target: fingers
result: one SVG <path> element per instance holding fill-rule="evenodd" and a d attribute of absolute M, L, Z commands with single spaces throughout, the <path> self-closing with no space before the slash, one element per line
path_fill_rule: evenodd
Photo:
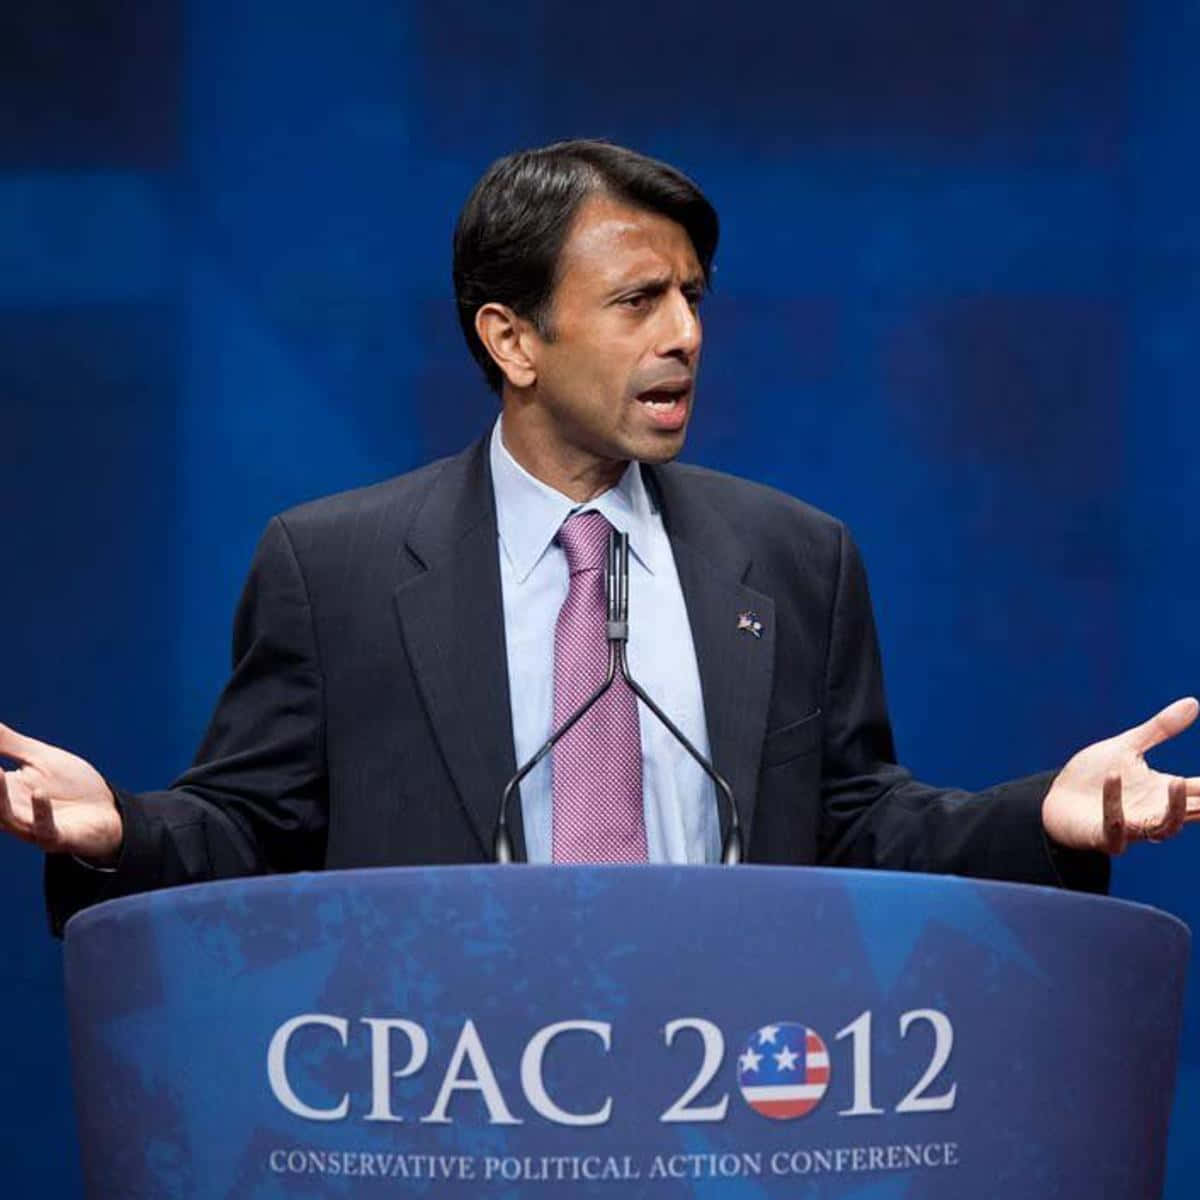
<path fill-rule="evenodd" d="M 35 838 L 28 818 L 19 816 L 13 804 L 15 792 L 19 801 L 23 796 L 17 773 L 0 771 L 0 828 L 27 842 L 32 842 Z"/>
<path fill-rule="evenodd" d="M 21 763 L 28 762 L 40 744 L 35 741 L 21 734 L 7 726 L 0 724 L 0 757 L 5 757 Z"/>
<path fill-rule="evenodd" d="M 1124 736 L 1138 753 L 1143 753 L 1180 733 L 1193 723 L 1200 711 L 1200 703 L 1192 696 L 1174 701 L 1144 723 L 1127 731 Z"/>
<path fill-rule="evenodd" d="M 54 819 L 52 803 L 44 796 L 32 795 L 31 800 L 33 818 L 32 829 L 34 840 L 43 850 L 52 851 L 59 843 L 59 833 Z"/>
<path fill-rule="evenodd" d="M 1146 835 L 1147 839 L 1153 841 L 1162 841 L 1175 835 L 1181 830 L 1187 816 L 1187 792 L 1186 781 L 1179 777 L 1171 778 L 1168 784 L 1168 803 L 1166 812 L 1162 820 L 1157 826 L 1147 830 Z"/>
<path fill-rule="evenodd" d="M 1108 774 L 1104 782 L 1102 791 L 1103 809 L 1103 835 L 1105 850 L 1111 854 L 1121 854 L 1125 848 L 1127 843 L 1124 817 L 1121 800 L 1122 788 L 1120 774 Z"/>
<path fill-rule="evenodd" d="M 1169 825 L 1167 836 L 1173 836 L 1181 830 L 1187 818 L 1187 789 L 1186 780 L 1180 777 L 1175 777 L 1171 782 L 1169 790 Z"/>
<path fill-rule="evenodd" d="M 55 812 L 54 803 L 40 785 L 31 785 L 22 778 L 24 771 L 0 772 L 0 829 L 49 853 L 57 852 L 66 848 Z"/>
<path fill-rule="evenodd" d="M 14 831 L 16 830 L 15 818 L 13 813 L 9 789 L 7 773 L 0 769 L 0 827 Z"/>

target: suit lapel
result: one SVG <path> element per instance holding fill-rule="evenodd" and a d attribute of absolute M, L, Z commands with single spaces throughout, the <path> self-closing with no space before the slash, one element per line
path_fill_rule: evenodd
<path fill-rule="evenodd" d="M 670 465 L 645 472 L 659 497 L 682 588 L 698 662 L 712 762 L 729 784 L 738 807 L 746 848 L 750 845 L 760 761 L 772 686 L 775 644 L 774 601 L 744 583 L 752 563 L 744 546 L 717 509 L 710 504 L 688 469 Z M 760 637 L 738 627 L 739 615 L 747 612 L 762 625 Z M 729 820 L 721 805 L 722 837 Z"/>
<path fill-rule="evenodd" d="M 406 650 L 445 762 L 485 855 L 490 856 L 500 794 L 515 768 L 494 500 L 485 438 L 445 464 L 409 531 L 395 601 Z M 752 563 L 743 544 L 687 468 L 669 465 L 644 471 L 660 502 L 686 605 L 699 669 L 712 761 L 734 792 L 746 845 L 750 845 L 759 768 L 773 679 L 775 636 L 773 599 L 745 584 Z M 508 813 L 517 857 L 526 856 L 520 803 Z M 737 627 L 741 613 L 751 613 L 762 625 L 761 638 Z M 727 815 L 721 811 L 722 835 L 727 830 Z"/>
<path fill-rule="evenodd" d="M 486 856 L 490 857 L 500 795 L 515 768 L 495 513 L 486 439 L 446 463 L 407 535 L 406 546 L 416 561 L 406 560 L 395 599 L 406 650 L 436 736 L 457 791 Z M 517 856 L 525 857 L 520 803 L 513 803 L 508 814 Z"/>

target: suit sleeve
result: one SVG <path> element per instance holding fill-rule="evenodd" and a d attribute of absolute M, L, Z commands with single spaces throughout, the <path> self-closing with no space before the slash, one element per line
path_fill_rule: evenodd
<path fill-rule="evenodd" d="M 821 861 L 828 864 L 934 872 L 1099 891 L 1107 890 L 1110 863 L 1105 855 L 1069 851 L 1048 841 L 1041 822 L 1041 804 L 1054 776 L 1053 772 L 1009 782 L 979 793 L 942 789 L 919 782 L 897 763 L 884 692 L 880 654 L 864 569 L 856 545 L 842 529 L 825 680 L 826 717 L 822 795 Z"/>
<path fill-rule="evenodd" d="M 52 929 L 60 935 L 67 918 L 87 904 L 128 894 L 204 880 L 321 867 L 323 859 L 328 812 L 324 738 L 324 690 L 308 593 L 301 568 L 283 520 L 274 518 L 261 538 L 236 614 L 233 641 L 233 670 L 192 767 L 166 791 L 132 794 L 113 788 L 124 823 L 124 841 L 115 871 L 99 873 L 65 855 L 48 855 L 45 876 L 47 906 Z"/>

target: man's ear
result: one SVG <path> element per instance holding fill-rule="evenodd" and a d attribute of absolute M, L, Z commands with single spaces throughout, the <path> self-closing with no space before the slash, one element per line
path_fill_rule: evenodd
<path fill-rule="evenodd" d="M 511 386 L 515 388 L 528 388 L 536 382 L 537 376 L 535 360 L 530 352 L 533 348 L 532 343 L 538 337 L 531 323 L 519 317 L 508 306 L 497 303 L 488 303 L 477 309 L 474 325 L 479 338 Z"/>

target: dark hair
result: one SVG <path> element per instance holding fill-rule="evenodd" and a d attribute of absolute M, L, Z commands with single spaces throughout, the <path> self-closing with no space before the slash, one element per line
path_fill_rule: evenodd
<path fill-rule="evenodd" d="M 708 283 L 719 232 L 718 214 L 700 190 L 685 174 L 662 162 L 605 141 L 572 140 L 515 153 L 494 162 L 473 189 L 460 214 L 454 236 L 453 277 L 459 320 L 472 355 L 484 371 L 491 389 L 500 394 L 504 376 L 477 334 L 474 323 L 477 310 L 488 302 L 502 303 L 534 323 L 543 337 L 553 337 L 549 316 L 560 254 L 571 223 L 582 202 L 591 194 L 607 193 L 634 206 L 666 216 L 687 230 Z"/>

